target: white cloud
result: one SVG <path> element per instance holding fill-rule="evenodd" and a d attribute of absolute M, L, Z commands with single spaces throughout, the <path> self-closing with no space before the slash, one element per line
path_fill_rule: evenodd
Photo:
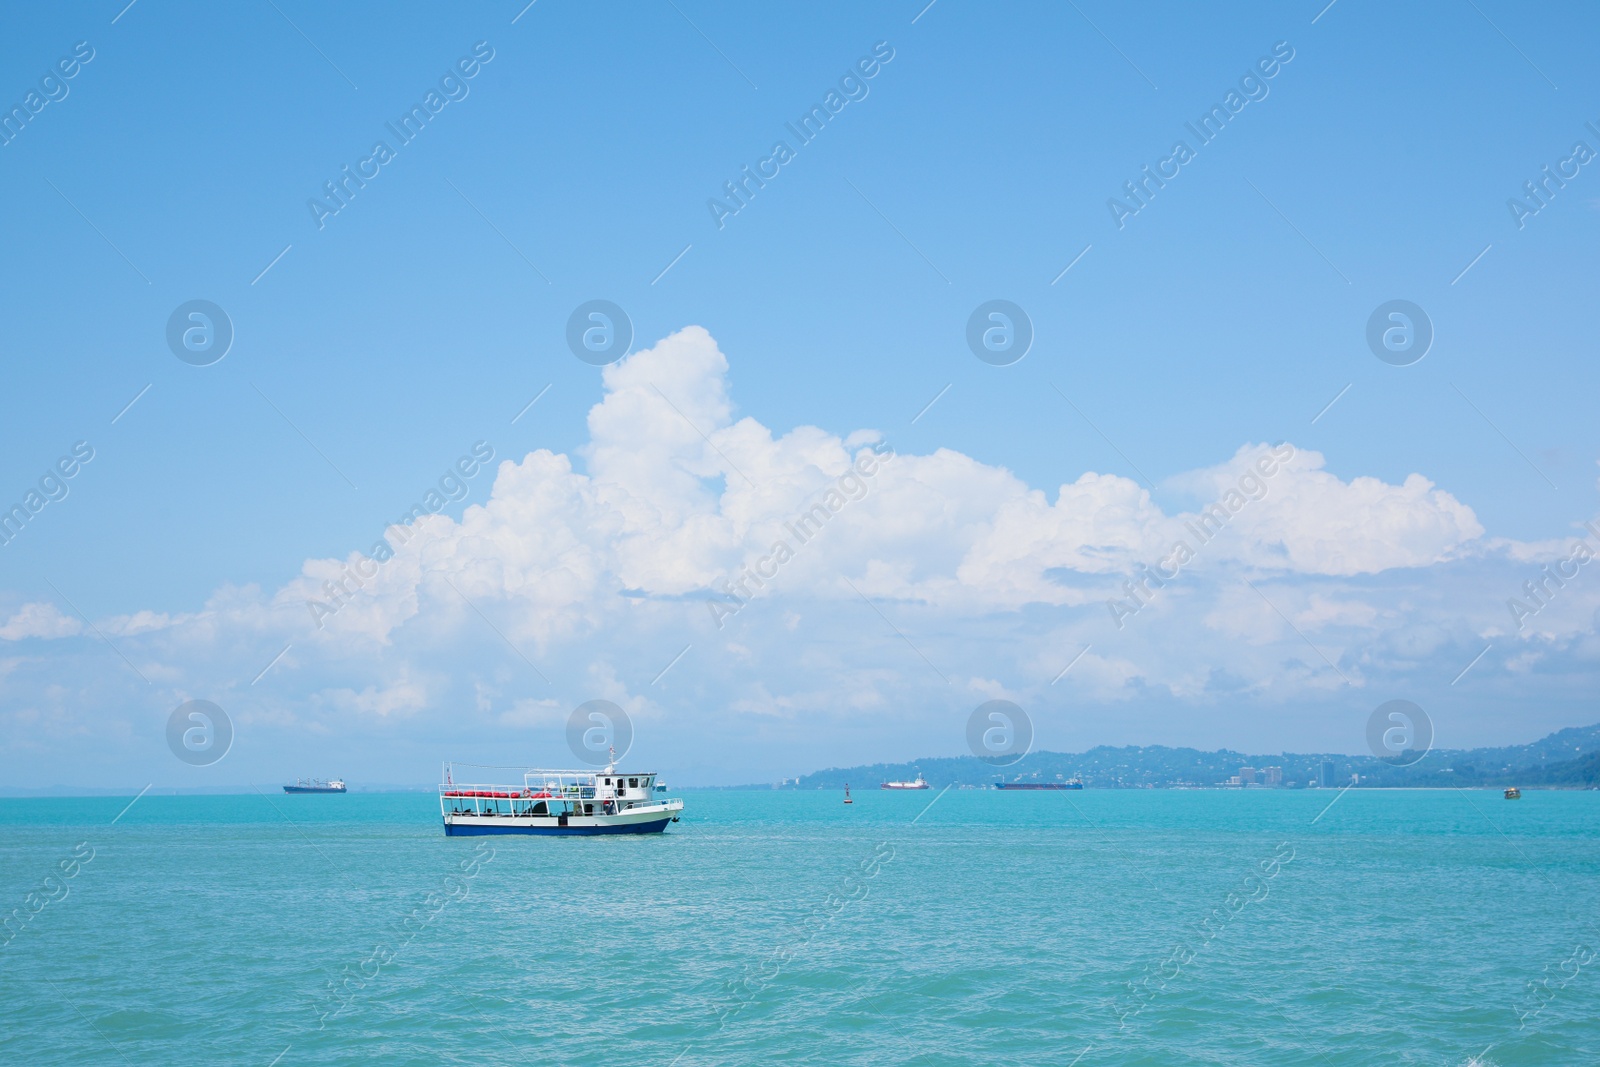
<path fill-rule="evenodd" d="M 31 638 L 53 639 L 77 635 L 84 629 L 78 618 L 65 615 L 52 603 L 26 603 L 0 627 L 0 640 L 16 641 Z"/>
<path fill-rule="evenodd" d="M 1323 469 L 1325 459 L 1319 452 L 1299 451 L 1271 484 L 1262 508 L 1240 513 L 1240 536 L 1249 544 L 1251 561 L 1301 574 L 1350 576 L 1408 567 L 1425 567 L 1454 558 L 1485 532 L 1471 509 L 1417 473 L 1410 474 L 1399 487 L 1364 475 L 1345 483 Z"/>
<path fill-rule="evenodd" d="M 1365 676 L 1354 663 L 1330 672 L 1325 662 L 1396 622 L 1392 608 L 1335 580 L 1445 564 L 1488 551 L 1473 511 L 1416 473 L 1397 486 L 1366 476 L 1344 481 L 1327 471 L 1323 455 L 1286 445 L 1246 444 L 1224 462 L 1171 478 L 1167 484 L 1204 502 L 1192 511 L 1167 514 L 1136 481 L 1089 471 L 1049 494 L 998 468 L 946 448 L 921 456 L 876 445 L 888 458 L 831 499 L 826 495 L 882 435 L 868 428 L 842 438 L 807 425 L 780 434 L 733 412 L 726 359 L 706 330 L 692 326 L 603 370 L 604 397 L 589 413 L 590 442 L 573 458 L 543 450 L 500 462 L 488 503 L 467 508 L 460 521 L 431 515 L 391 539 L 406 545 L 326 623 L 325 646 L 355 635 L 390 643 L 401 629 L 480 626 L 483 610 L 518 650 L 537 659 L 558 646 L 609 655 L 611 635 L 626 630 L 632 642 L 662 640 L 661 666 L 675 654 L 670 641 L 714 621 L 707 598 L 735 593 L 756 611 L 771 600 L 787 643 L 804 642 L 799 602 L 834 602 L 834 613 L 855 611 L 862 597 L 917 606 L 961 630 L 992 614 L 1036 609 L 1087 610 L 1094 624 L 1069 627 L 1068 651 L 1105 637 L 1103 605 L 1143 563 L 1155 564 L 1181 539 L 1195 546 L 1196 562 L 1137 622 L 1146 630 L 1123 649 L 1102 648 L 1079 665 L 1072 684 L 1105 699 L 1121 699 L 1145 685 L 1191 696 L 1205 690 L 1220 669 L 1252 680 L 1283 670 L 1276 687 L 1360 683 Z M 742 630 L 721 632 L 721 656 L 751 676 L 727 694 L 727 706 L 748 714 L 791 716 L 819 706 L 841 709 L 887 706 L 900 679 L 833 659 L 833 677 L 798 679 L 781 691 L 770 677 L 774 648 Z M 280 605 L 322 596 L 322 583 L 350 570 L 349 561 L 315 560 L 276 598 Z M 1239 580 L 1249 576 L 1278 583 L 1335 579 L 1317 590 L 1287 586 L 1271 607 Z M 793 556 L 762 580 L 749 576 L 781 540 Z M 798 536 L 795 522 L 821 500 L 826 521 Z M 1029 643 L 1029 661 L 1061 656 Z M 1153 643 L 1179 633 L 1177 650 Z"/>
<path fill-rule="evenodd" d="M 503 726 L 510 728 L 548 727 L 563 724 L 571 709 L 565 708 L 557 700 L 524 698 L 513 702 L 509 708 L 496 714 L 495 720 Z"/>
<path fill-rule="evenodd" d="M 428 706 L 428 687 L 411 676 L 407 670 L 397 682 L 386 686 L 370 685 L 359 691 L 348 688 L 325 689 L 312 696 L 313 705 L 337 712 L 348 712 L 381 718 L 402 717 L 413 714 Z"/>
<path fill-rule="evenodd" d="M 1471 509 L 1418 473 L 1395 485 L 1373 477 L 1337 478 L 1318 452 L 1248 442 L 1225 461 L 1168 479 L 1154 492 L 1123 476 L 1088 471 L 1054 488 L 1033 488 L 1010 471 L 946 448 L 915 455 L 868 427 L 841 437 L 810 425 L 775 431 L 734 410 L 727 359 L 704 329 L 690 327 L 602 371 L 604 397 L 588 412 L 589 442 L 572 456 L 542 450 L 496 460 L 487 502 L 389 530 L 397 552 L 375 569 L 360 556 L 310 560 L 276 593 L 224 586 L 193 615 L 130 614 L 102 626 L 155 686 L 184 686 L 218 700 L 246 694 L 262 728 L 328 730 L 414 719 L 436 725 L 468 720 L 556 736 L 566 713 L 585 699 L 610 698 L 637 719 L 719 753 L 729 725 L 773 738 L 794 729 L 814 741 L 835 730 L 899 730 L 936 720 L 959 723 L 981 698 L 1098 705 L 1134 715 L 1150 698 L 1275 704 L 1354 693 L 1413 671 L 1450 681 L 1492 635 L 1507 645 L 1474 671 L 1591 670 L 1600 584 L 1585 573 L 1519 634 L 1501 638 L 1511 619 L 1504 606 L 1550 546 L 1488 540 Z M 1119 629 L 1104 603 L 1184 538 L 1194 545 L 1194 560 Z M 27 604 L 0 628 L 0 639 L 72 636 L 80 625 L 48 604 Z M 732 589 L 750 601 L 719 628 L 707 604 Z M 117 658 L 96 646 L 90 669 L 142 686 Z M 1213 500 L 1229 512 L 1213 537 L 1192 532 Z M 33 686 L 34 657 L 13 665 L 7 686 Z M 752 580 L 780 540 L 793 554 Z M 1282 453 L 1271 474 L 1246 482 L 1267 452 Z M 288 644 L 293 647 L 257 685 L 250 681 Z M 804 538 L 794 524 L 821 503 Z M 1517 658 L 1511 642 L 1537 649 L 1538 659 Z M 317 622 L 306 601 L 337 609 Z M 1181 492 L 1191 510 L 1164 509 Z"/>
<path fill-rule="evenodd" d="M 129 636 L 169 629 L 193 618 L 193 616 L 173 616 L 166 614 L 142 610 L 131 615 L 113 617 L 100 624 L 102 629 L 109 634 L 120 636 Z"/>
<path fill-rule="evenodd" d="M 692 326 L 604 370 L 605 398 L 590 411 L 585 474 L 568 457 L 541 450 L 500 464 L 488 503 L 467 508 L 460 521 L 433 515 L 412 525 L 409 542 L 324 625 L 335 632 L 386 641 L 430 600 L 506 601 L 516 605 L 514 637 L 539 646 L 590 631 L 616 618 L 623 591 L 650 598 L 705 597 L 785 542 L 794 553 L 762 596 L 794 592 L 851 599 L 846 576 L 867 596 L 916 601 L 959 612 L 1089 604 L 1105 596 L 1104 576 L 1121 576 L 1167 552 L 1196 514 L 1165 514 L 1137 482 L 1091 471 L 1047 496 L 1008 472 L 943 448 L 929 455 L 895 454 L 829 517 L 821 534 L 802 542 L 788 525 L 815 503 L 878 434 L 870 429 L 843 438 L 804 426 L 779 436 L 750 418 L 735 421 L 727 384 L 728 362 L 706 330 Z M 1244 503 L 1215 542 L 1199 550 L 1218 561 L 1305 575 L 1350 576 L 1453 559 L 1483 533 L 1471 510 L 1417 474 L 1397 486 L 1363 476 L 1346 483 L 1326 471 L 1320 453 L 1299 451 L 1267 480 L 1265 497 Z M 1221 500 L 1267 446 L 1246 445 L 1227 462 L 1173 480 Z M 322 585 L 349 573 L 351 560 L 312 560 L 278 599 L 282 604 L 315 599 L 333 605 Z M 739 594 L 756 593 L 762 584 L 750 579 Z"/>

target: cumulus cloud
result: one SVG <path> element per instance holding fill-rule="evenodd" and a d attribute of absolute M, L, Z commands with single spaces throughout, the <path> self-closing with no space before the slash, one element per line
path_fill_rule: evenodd
<path fill-rule="evenodd" d="M 1423 567 L 1453 559 L 1485 533 L 1472 510 L 1419 474 L 1410 474 L 1400 486 L 1362 475 L 1346 482 L 1325 470 L 1325 456 L 1315 451 L 1296 450 L 1273 476 L 1259 478 L 1264 494 L 1259 501 L 1240 508 L 1236 524 L 1240 546 L 1235 556 L 1252 564 L 1302 574 L 1350 576 L 1408 567 Z M 1245 445 L 1226 463 L 1188 477 L 1221 497 L 1256 469 L 1253 464 L 1269 451 L 1267 445 Z"/>
<path fill-rule="evenodd" d="M 843 438 L 806 425 L 780 435 L 751 418 L 734 419 L 726 358 L 707 331 L 691 326 L 603 371 L 605 397 L 590 411 L 581 471 L 570 457 L 541 450 L 500 464 L 488 503 L 467 508 L 459 522 L 442 515 L 423 517 L 390 539 L 404 544 L 373 578 L 330 597 L 329 590 L 358 558 L 307 561 L 301 577 L 279 594 L 279 603 L 316 602 L 339 608 L 323 627 L 384 642 L 429 602 L 496 600 L 515 603 L 518 635 L 538 645 L 590 631 L 621 612 L 620 597 L 749 599 L 784 589 L 846 599 L 859 595 L 909 600 L 955 611 L 1015 610 L 1029 605 L 1080 606 L 1103 596 L 1106 576 L 1119 576 L 1166 551 L 1203 512 L 1165 514 L 1141 485 L 1118 475 L 1089 472 L 1049 493 L 1025 485 L 1010 472 L 943 448 L 929 455 L 895 454 L 872 429 Z M 1349 576 L 1436 564 L 1455 557 L 1484 533 L 1472 510 L 1415 473 L 1398 486 L 1365 476 L 1346 482 L 1326 471 L 1322 455 L 1289 447 L 1291 453 L 1208 552 L 1221 561 L 1300 575 Z M 1232 459 L 1173 480 L 1202 498 L 1223 501 L 1251 471 L 1266 445 L 1244 445 Z M 848 496 L 829 502 L 826 492 L 873 443 L 887 459 Z M 795 558 L 776 579 L 745 578 L 782 541 Z M 817 518 L 794 527 L 809 508 Z"/>
<path fill-rule="evenodd" d="M 1352 690 L 1420 668 L 1448 680 L 1508 623 L 1504 598 L 1517 592 L 1539 547 L 1487 539 L 1472 509 L 1417 472 L 1398 483 L 1332 474 L 1319 452 L 1247 441 L 1230 458 L 1165 480 L 1156 492 L 1122 475 L 1088 471 L 1046 488 L 947 448 L 916 455 L 870 427 L 842 436 L 809 425 L 775 430 L 735 409 L 728 359 L 705 329 L 688 327 L 602 371 L 603 396 L 588 413 L 588 442 L 571 456 L 546 450 L 494 459 L 486 502 L 389 528 L 385 558 L 310 559 L 276 592 L 225 586 L 193 615 L 131 614 L 103 626 L 151 685 L 193 685 L 198 662 L 224 680 L 207 690 L 215 698 L 230 686 L 261 704 L 255 721 L 324 729 L 344 720 L 377 730 L 415 719 L 449 723 L 465 715 L 504 731 L 552 729 L 580 701 L 603 696 L 646 721 L 684 715 L 706 737 L 720 714 L 772 731 L 787 723 L 906 723 L 984 694 L 1129 706 L 1150 698 L 1278 703 Z M 1536 621 L 1541 660 L 1528 671 L 1600 655 L 1591 638 L 1600 585 L 1568 588 Z M 1195 557 L 1122 628 L 1105 605 L 1183 540 Z M 0 629 L 0 638 L 73 637 L 81 626 L 48 604 L 25 604 Z M 692 710 L 664 696 L 673 685 L 695 692 Z"/>
<path fill-rule="evenodd" d="M 53 603 L 26 603 L 0 626 L 0 640 L 15 641 L 31 638 L 53 639 L 73 636 L 82 632 L 83 628 L 79 620 L 61 613 Z"/>

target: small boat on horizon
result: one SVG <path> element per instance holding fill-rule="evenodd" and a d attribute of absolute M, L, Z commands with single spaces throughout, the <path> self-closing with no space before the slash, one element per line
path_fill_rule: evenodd
<path fill-rule="evenodd" d="M 915 780 L 909 781 L 887 781 L 882 783 L 879 788 L 889 790 L 925 790 L 931 788 L 919 772 Z"/>
<path fill-rule="evenodd" d="M 995 783 L 995 788 L 1002 790 L 1041 790 L 1054 791 L 1081 790 L 1085 787 L 1081 778 L 1075 778 L 1057 782 L 1034 782 L 1016 781 L 1010 782 L 1000 781 Z"/>
<path fill-rule="evenodd" d="M 1521 799 L 1521 791 L 1517 786 L 1509 787 L 1504 790 L 1504 799 L 1511 800 Z"/>
<path fill-rule="evenodd" d="M 348 792 L 345 782 L 341 779 L 336 778 L 331 780 L 313 779 L 299 779 L 295 784 L 287 784 L 283 786 L 284 792 L 290 794 L 331 793 L 344 793 Z"/>

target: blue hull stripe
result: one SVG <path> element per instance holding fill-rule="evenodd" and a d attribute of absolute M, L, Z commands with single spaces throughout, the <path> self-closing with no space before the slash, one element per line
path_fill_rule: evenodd
<path fill-rule="evenodd" d="M 445 824 L 447 836 L 530 835 L 544 836 L 659 833 L 664 831 L 672 818 L 668 817 L 657 821 L 589 827 L 581 826 L 526 826 L 455 825 Z"/>

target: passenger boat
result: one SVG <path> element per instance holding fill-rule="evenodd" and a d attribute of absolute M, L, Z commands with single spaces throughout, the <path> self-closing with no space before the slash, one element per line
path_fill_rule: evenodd
<path fill-rule="evenodd" d="M 1504 798 L 1508 800 L 1521 799 L 1521 793 L 1519 788 L 1513 786 L 1505 789 L 1504 794 Z"/>
<path fill-rule="evenodd" d="M 291 794 L 324 793 L 347 793 L 346 783 L 341 779 L 324 780 L 318 779 L 299 779 L 296 783 L 283 785 L 284 792 Z"/>
<path fill-rule="evenodd" d="M 890 790 L 925 790 L 931 788 L 919 772 L 914 781 L 887 781 L 882 783 L 880 788 Z"/>
<path fill-rule="evenodd" d="M 522 785 L 454 783 L 454 765 L 447 762 L 439 791 L 442 821 L 448 836 L 504 834 L 547 835 L 585 835 L 664 832 L 670 822 L 677 822 L 684 803 L 681 799 L 655 797 L 655 773 L 618 772 L 613 764 L 601 770 L 559 770 L 533 769 L 522 772 Z"/>
<path fill-rule="evenodd" d="M 1081 790 L 1085 787 L 1083 782 L 1079 777 L 1064 781 L 1054 782 L 1029 782 L 1019 781 L 1007 782 L 1001 781 L 995 783 L 995 788 L 1002 790 L 1043 790 L 1054 791 Z"/>

